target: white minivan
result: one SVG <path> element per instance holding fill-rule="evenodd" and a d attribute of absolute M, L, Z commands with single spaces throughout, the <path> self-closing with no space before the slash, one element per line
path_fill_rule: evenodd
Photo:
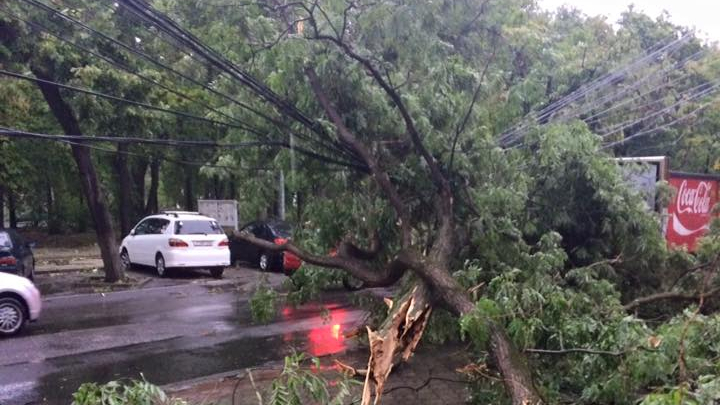
<path fill-rule="evenodd" d="M 120 247 L 120 257 L 122 265 L 127 269 L 134 265 L 153 266 L 160 277 L 166 276 L 168 269 L 195 268 L 209 269 L 213 277 L 219 278 L 223 275 L 224 268 L 230 265 L 229 241 L 222 228 L 215 219 L 194 212 L 178 211 L 165 211 L 159 214 L 148 216 L 139 222 L 123 240 Z"/>

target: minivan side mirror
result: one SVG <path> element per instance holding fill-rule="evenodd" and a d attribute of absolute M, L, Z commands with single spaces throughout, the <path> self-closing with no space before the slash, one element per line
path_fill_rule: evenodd
<path fill-rule="evenodd" d="M 135 228 L 134 230 L 133 228 L 130 232 L 130 235 L 133 236 L 136 234 Z"/>

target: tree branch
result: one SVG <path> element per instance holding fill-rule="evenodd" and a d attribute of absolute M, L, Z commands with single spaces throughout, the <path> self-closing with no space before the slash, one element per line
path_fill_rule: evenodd
<path fill-rule="evenodd" d="M 330 102 L 320 83 L 319 79 L 312 68 L 306 68 L 306 74 L 312 88 L 319 102 L 332 122 L 335 126 L 341 139 L 353 148 L 355 151 L 367 165 L 373 177 L 385 194 L 390 203 L 393 207 L 400 222 L 402 242 L 402 246 L 406 248 L 410 246 L 411 242 L 410 216 L 396 189 L 391 182 L 386 171 L 380 167 L 379 163 L 362 142 L 346 127 L 342 118 Z"/>
<path fill-rule="evenodd" d="M 697 271 L 716 264 L 720 258 L 720 253 L 711 261 L 700 264 L 684 270 L 674 281 L 671 285 L 671 288 L 673 288 L 685 277 Z"/>
<path fill-rule="evenodd" d="M 603 355 L 616 356 L 620 356 L 624 355 L 627 351 L 609 351 L 597 350 L 581 348 L 574 348 L 558 350 L 540 349 L 534 349 L 528 348 L 523 351 L 529 353 L 545 354 L 562 355 L 576 353 L 594 354 Z"/>
<path fill-rule="evenodd" d="M 244 233 L 236 232 L 232 235 L 239 240 L 245 241 L 270 252 L 289 252 L 295 255 L 307 263 L 323 267 L 340 269 L 346 271 L 354 277 L 364 281 L 368 287 L 378 287 L 391 285 L 398 281 L 409 267 L 407 263 L 411 262 L 408 253 L 402 251 L 389 262 L 379 271 L 370 266 L 368 262 L 354 257 L 347 256 L 342 250 L 335 256 L 323 256 L 310 253 L 290 242 L 279 245 Z"/>
<path fill-rule="evenodd" d="M 671 291 L 654 294 L 648 296 L 635 299 L 623 306 L 624 311 L 630 311 L 640 306 L 664 300 L 685 301 L 693 301 L 708 298 L 717 295 L 720 291 L 720 287 L 717 287 L 704 293 L 696 294 L 689 294 L 681 292 L 677 292 Z"/>
<path fill-rule="evenodd" d="M 376 259 L 382 249 L 382 243 L 378 234 L 375 230 L 371 239 L 369 248 L 363 248 L 356 245 L 348 238 L 346 240 L 342 241 L 338 249 L 338 253 L 342 255 L 368 261 Z"/>
<path fill-rule="evenodd" d="M 448 167 L 451 172 L 452 170 L 456 148 L 457 143 L 461 134 L 463 133 L 465 129 L 478 98 L 486 75 L 490 64 L 495 58 L 497 48 L 497 44 L 493 48 L 492 54 L 486 63 L 481 74 L 478 84 L 475 90 L 470 104 L 461 123 L 457 126 L 451 149 L 451 154 Z"/>
<path fill-rule="evenodd" d="M 373 77 L 376 82 L 386 93 L 400 113 L 405 123 L 407 131 L 417 151 L 426 162 L 430 170 L 432 179 L 436 186 L 442 190 L 447 190 L 449 195 L 450 186 L 449 183 L 439 167 L 435 159 L 430 153 L 425 146 L 410 114 L 397 90 L 390 85 L 383 77 L 379 70 L 366 58 L 358 54 L 346 43 L 339 38 L 326 35 L 320 33 L 311 10 L 307 10 L 310 14 L 310 21 L 314 28 L 315 34 L 315 39 L 331 42 L 341 49 L 346 55 L 357 62 Z"/>

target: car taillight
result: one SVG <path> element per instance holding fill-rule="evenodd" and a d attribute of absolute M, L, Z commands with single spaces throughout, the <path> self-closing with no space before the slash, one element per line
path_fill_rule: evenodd
<path fill-rule="evenodd" d="M 223 247 L 229 247 L 229 240 L 227 239 L 223 239 L 219 244 L 218 246 Z"/>
<path fill-rule="evenodd" d="M 275 244 L 279 245 L 283 245 L 287 243 L 288 241 L 288 239 L 286 238 L 275 238 L 274 241 Z"/>
<path fill-rule="evenodd" d="M 0 258 L 0 265 L 9 265 L 13 266 L 16 265 L 17 262 L 15 257 L 11 256 L 6 256 L 8 257 L 4 257 Z"/>
<path fill-rule="evenodd" d="M 189 245 L 184 241 L 180 239 L 175 238 L 171 238 L 170 240 L 169 238 L 169 246 L 172 247 L 188 247 Z"/>

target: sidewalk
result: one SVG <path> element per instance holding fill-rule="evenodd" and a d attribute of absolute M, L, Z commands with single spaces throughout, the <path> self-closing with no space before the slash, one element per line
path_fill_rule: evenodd
<path fill-rule="evenodd" d="M 102 268 L 103 264 L 98 246 L 96 245 L 73 248 L 37 248 L 33 250 L 36 263 L 36 273 L 51 273 L 69 271 L 89 271 Z"/>
<path fill-rule="evenodd" d="M 407 364 L 401 364 L 391 375 L 385 388 L 382 400 L 382 404 L 445 405 L 458 405 L 467 403 L 469 396 L 467 381 L 463 375 L 454 371 L 470 363 L 470 357 L 464 347 L 456 345 L 430 346 L 421 344 L 418 351 Z M 263 403 L 267 403 L 267 392 L 272 382 L 281 372 L 283 365 L 278 363 L 252 369 L 252 382 L 246 370 L 240 370 L 197 380 L 179 383 L 163 387 L 169 395 L 187 400 L 192 405 L 214 404 L 219 405 L 259 405 L 256 388 L 263 393 Z M 322 368 L 331 367 L 335 358 L 358 368 L 365 368 L 367 363 L 367 353 L 364 349 L 321 358 Z M 345 403 L 359 404 L 362 388 L 359 384 L 354 390 L 354 402 L 349 399 Z M 332 379 L 333 371 L 324 371 L 327 377 Z"/>

